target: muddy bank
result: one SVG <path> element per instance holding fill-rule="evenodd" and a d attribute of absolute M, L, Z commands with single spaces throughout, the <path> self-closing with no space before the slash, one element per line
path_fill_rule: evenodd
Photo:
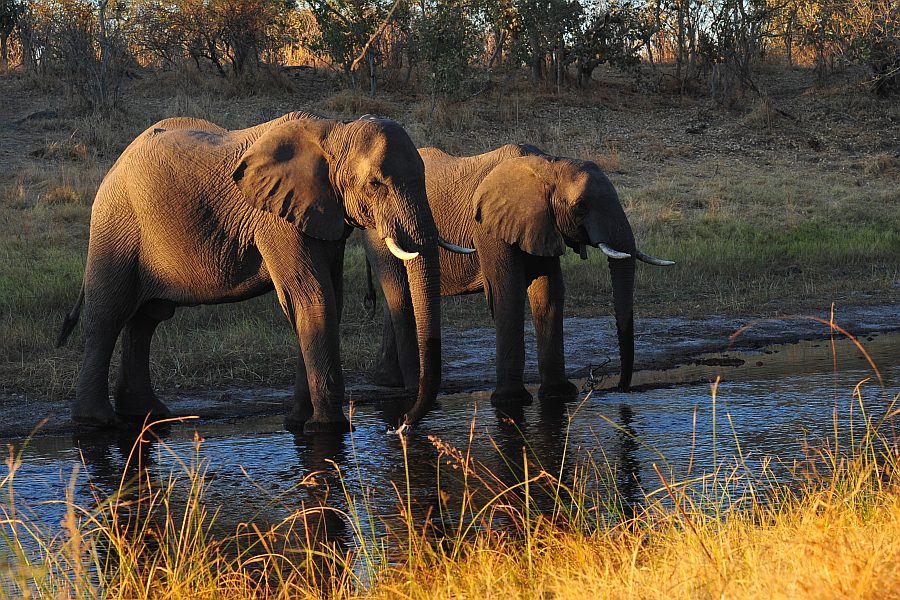
<path fill-rule="evenodd" d="M 760 350 L 766 346 L 829 338 L 829 326 L 811 319 L 830 319 L 827 312 L 756 320 L 744 317 L 738 318 L 716 316 L 708 318 L 643 318 L 638 313 L 635 324 L 635 371 L 664 370 L 690 363 L 706 354 Z M 490 328 L 475 328 L 462 332 L 444 331 L 444 387 L 448 392 L 488 388 L 494 380 L 494 331 Z M 618 371 L 618 348 L 613 317 L 571 318 L 565 320 L 567 370 L 571 378 L 586 378 L 591 370 L 606 363 L 596 374 L 605 374 L 615 382 Z M 835 323 L 854 336 L 900 331 L 900 305 L 893 305 L 842 308 L 835 311 Z M 538 382 L 538 376 L 533 328 L 530 322 L 526 324 L 526 381 Z M 743 327 L 747 327 L 732 341 L 729 337 Z"/>
<path fill-rule="evenodd" d="M 769 373 L 785 372 L 794 361 L 803 361 L 803 352 L 789 346 L 801 340 L 821 340 L 829 338 L 829 326 L 809 318 L 793 317 L 755 321 L 744 318 L 715 317 L 700 319 L 676 318 L 637 318 L 635 393 L 654 387 L 709 380 L 718 374 L 735 379 L 763 378 Z M 183 392 L 162 388 L 159 395 L 177 415 L 198 415 L 204 419 L 226 419 L 286 413 L 292 400 L 291 388 L 224 388 L 215 390 Z M 571 378 L 581 384 L 593 374 L 599 389 L 610 388 L 617 380 L 618 358 L 614 324 L 612 317 L 595 318 L 568 318 L 565 323 L 567 368 Z M 442 395 L 491 389 L 494 379 L 494 330 L 484 327 L 460 331 L 444 327 L 444 373 Z M 22 438 L 37 429 L 39 435 L 74 430 L 68 419 L 68 404 L 26 394 L 0 394 L 0 439 Z M 900 321 L 897 304 L 874 307 L 844 307 L 835 313 L 835 322 L 872 348 L 872 356 L 896 363 L 900 354 Z M 402 392 L 369 384 L 364 374 L 347 372 L 348 397 L 355 402 L 384 402 L 403 398 Z M 526 382 L 538 383 L 534 330 L 528 323 L 526 335 Z M 752 324 L 731 342 L 730 335 L 748 324 Z M 828 313 L 807 315 L 828 321 Z"/>

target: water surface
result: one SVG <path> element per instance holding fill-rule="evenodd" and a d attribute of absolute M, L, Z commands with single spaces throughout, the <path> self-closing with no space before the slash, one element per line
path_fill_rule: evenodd
<path fill-rule="evenodd" d="M 179 423 L 134 450 L 134 433 L 43 436 L 17 443 L 24 460 L 13 481 L 19 510 L 28 509 L 45 524 L 59 523 L 65 509 L 47 501 L 63 499 L 70 488 L 76 502 L 86 507 L 116 491 L 140 466 L 153 478 L 164 479 L 192 464 L 205 465 L 209 506 L 219 509 L 219 524 L 226 532 L 247 519 L 274 524 L 301 507 L 327 504 L 350 516 L 355 511 L 381 518 L 372 524 L 373 535 L 381 535 L 406 496 L 407 469 L 414 513 L 420 517 L 454 509 L 462 485 L 457 461 L 445 452 L 452 447 L 478 461 L 480 474 L 493 473 L 497 486 L 522 480 L 524 447 L 530 474 L 543 469 L 569 483 L 576 477 L 600 496 L 611 492 L 587 474 L 602 472 L 617 489 L 624 504 L 637 503 L 662 485 L 654 465 L 669 479 L 679 480 L 720 469 L 733 469 L 753 478 L 765 472 L 767 477 L 789 482 L 805 469 L 821 444 L 849 446 L 865 428 L 864 415 L 875 421 L 881 419 L 898 391 L 900 344 L 897 336 L 881 335 L 865 343 L 881 370 L 883 388 L 866 358 L 852 343 L 823 341 L 769 348 L 760 352 L 706 357 L 679 369 L 639 374 L 637 392 L 594 391 L 579 401 L 566 404 L 535 403 L 514 415 L 491 408 L 488 391 L 447 396 L 407 438 L 406 463 L 400 438 L 387 432 L 396 421 L 396 407 L 356 403 L 352 409 L 353 433 L 306 437 L 285 431 L 281 417 Z M 350 537 L 349 518 L 331 515 L 329 536 Z M 710 380 L 721 376 L 714 402 Z M 882 429 L 892 436 L 889 422 Z"/>

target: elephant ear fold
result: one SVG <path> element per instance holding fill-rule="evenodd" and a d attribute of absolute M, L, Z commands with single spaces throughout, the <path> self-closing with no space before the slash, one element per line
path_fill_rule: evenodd
<path fill-rule="evenodd" d="M 241 156 L 232 176 L 247 203 L 256 208 L 271 213 L 297 225 L 306 235 L 322 240 L 338 240 L 344 235 L 344 209 L 336 194 L 329 175 L 329 158 L 321 146 L 326 133 L 323 123 L 310 119 L 285 122 L 272 128 L 256 140 Z"/>
<path fill-rule="evenodd" d="M 518 245 L 525 252 L 539 256 L 561 256 L 565 251 L 565 243 L 556 225 L 551 206 L 552 183 L 540 174 L 548 172 L 549 163 L 544 159 L 536 156 L 526 156 L 507 159 L 495 167 L 480 183 L 473 197 L 474 218 L 492 235 L 510 244 Z"/>

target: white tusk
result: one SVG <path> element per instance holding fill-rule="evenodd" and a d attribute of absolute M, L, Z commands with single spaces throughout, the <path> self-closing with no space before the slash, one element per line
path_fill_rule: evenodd
<path fill-rule="evenodd" d="M 385 237 L 384 241 L 387 247 L 395 257 L 401 260 L 406 261 L 414 259 L 419 256 L 419 252 L 407 252 L 400 248 L 392 237 Z"/>
<path fill-rule="evenodd" d="M 610 258 L 615 259 L 624 259 L 631 258 L 631 254 L 626 253 L 618 251 L 612 248 L 608 245 L 604 243 L 600 243 L 596 245 L 602 252 Z"/>
<path fill-rule="evenodd" d="M 640 251 L 641 250 L 636 250 L 635 257 L 643 262 L 653 265 L 660 266 L 671 266 L 676 264 L 675 261 L 664 259 L 657 258 L 646 254 Z"/>
<path fill-rule="evenodd" d="M 389 430 L 389 433 L 395 435 L 399 437 L 403 437 L 410 429 L 409 425 L 405 422 L 395 430 Z"/>
<path fill-rule="evenodd" d="M 438 244 L 443 248 L 451 252 L 462 254 L 471 254 L 477 251 L 473 248 L 463 247 L 452 243 L 439 236 L 438 237 Z"/>

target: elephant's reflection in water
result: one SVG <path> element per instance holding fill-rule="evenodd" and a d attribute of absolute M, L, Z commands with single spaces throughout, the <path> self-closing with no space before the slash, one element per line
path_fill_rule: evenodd
<path fill-rule="evenodd" d="M 115 496 L 123 503 L 127 500 L 137 500 L 140 496 L 140 486 L 146 482 L 146 477 L 155 463 L 154 449 L 158 441 L 171 433 L 171 425 L 164 424 L 145 429 L 135 428 L 115 430 L 80 430 L 73 434 L 73 445 L 77 450 L 87 471 L 87 493 L 99 502 L 104 502 L 109 498 Z"/>
<path fill-rule="evenodd" d="M 112 431 L 77 431 L 73 436 L 73 445 L 77 450 L 88 473 L 81 490 L 76 490 L 76 497 L 88 497 L 93 506 L 84 506 L 81 501 L 82 508 L 91 511 L 82 518 L 93 519 L 99 529 L 106 534 L 97 536 L 99 557 L 106 565 L 119 565 L 121 547 L 116 542 L 121 539 L 131 539 L 142 531 L 146 531 L 147 519 L 153 519 L 151 478 L 156 460 L 154 450 L 159 440 L 170 432 L 168 424 L 144 429 L 135 428 Z M 144 541 L 154 545 L 155 540 L 151 537 L 143 536 Z"/>
<path fill-rule="evenodd" d="M 341 514 L 335 511 L 333 497 L 341 495 L 341 488 L 322 484 L 335 471 L 332 461 L 341 465 L 348 462 L 343 434 L 297 437 L 294 444 L 299 465 L 290 460 L 284 465 L 289 484 L 276 490 L 266 482 L 254 482 L 252 472 L 230 461 L 234 456 L 224 456 L 218 440 L 205 441 L 195 432 L 193 445 L 185 442 L 185 430 L 177 425 L 178 434 L 172 435 L 172 427 L 156 427 L 104 433 L 94 431 L 76 433 L 72 441 L 85 467 L 86 474 L 76 494 L 79 504 L 97 516 L 98 523 L 115 535 L 132 540 L 141 535 L 141 541 L 153 544 L 160 535 L 142 535 L 151 528 L 161 533 L 167 525 L 182 523 L 186 518 L 203 517 L 206 521 L 196 524 L 223 543 L 222 550 L 233 556 L 254 544 L 263 552 L 262 542 L 277 541 L 280 547 L 267 546 L 266 552 L 277 550 L 286 556 L 332 541 L 346 542 L 350 535 Z M 117 561 L 115 547 L 102 548 L 107 560 Z M 275 479 L 284 479 L 274 472 Z"/>
<path fill-rule="evenodd" d="M 634 427 L 634 413 L 631 405 L 623 403 L 618 406 L 618 418 L 612 421 L 614 434 L 610 439 L 596 434 L 590 446 L 569 430 L 584 427 L 570 422 L 577 416 L 577 403 L 541 402 L 532 424 L 527 421 L 525 409 L 509 407 L 495 409 L 499 433 L 494 438 L 501 467 L 494 471 L 509 488 L 526 480 L 525 457 L 528 461 L 528 477 L 534 479 L 543 471 L 546 475 L 528 486 L 529 501 L 534 508 L 546 515 L 560 510 L 562 503 L 586 501 L 583 508 L 591 509 L 595 499 L 620 516 L 629 518 L 645 498 L 641 486 L 641 465 L 638 455 L 640 447 Z M 520 485 L 514 490 L 523 501 L 525 487 Z M 609 452 L 602 447 L 611 446 Z"/>
<path fill-rule="evenodd" d="M 617 471 L 616 486 L 618 494 L 621 499 L 623 514 L 626 518 L 634 516 L 635 511 L 644 500 L 644 494 L 641 484 L 641 465 L 638 459 L 639 442 L 633 425 L 634 421 L 634 413 L 632 408 L 629 404 L 623 403 L 619 406 L 619 418 L 618 441 L 619 451 L 617 463 Z"/>

